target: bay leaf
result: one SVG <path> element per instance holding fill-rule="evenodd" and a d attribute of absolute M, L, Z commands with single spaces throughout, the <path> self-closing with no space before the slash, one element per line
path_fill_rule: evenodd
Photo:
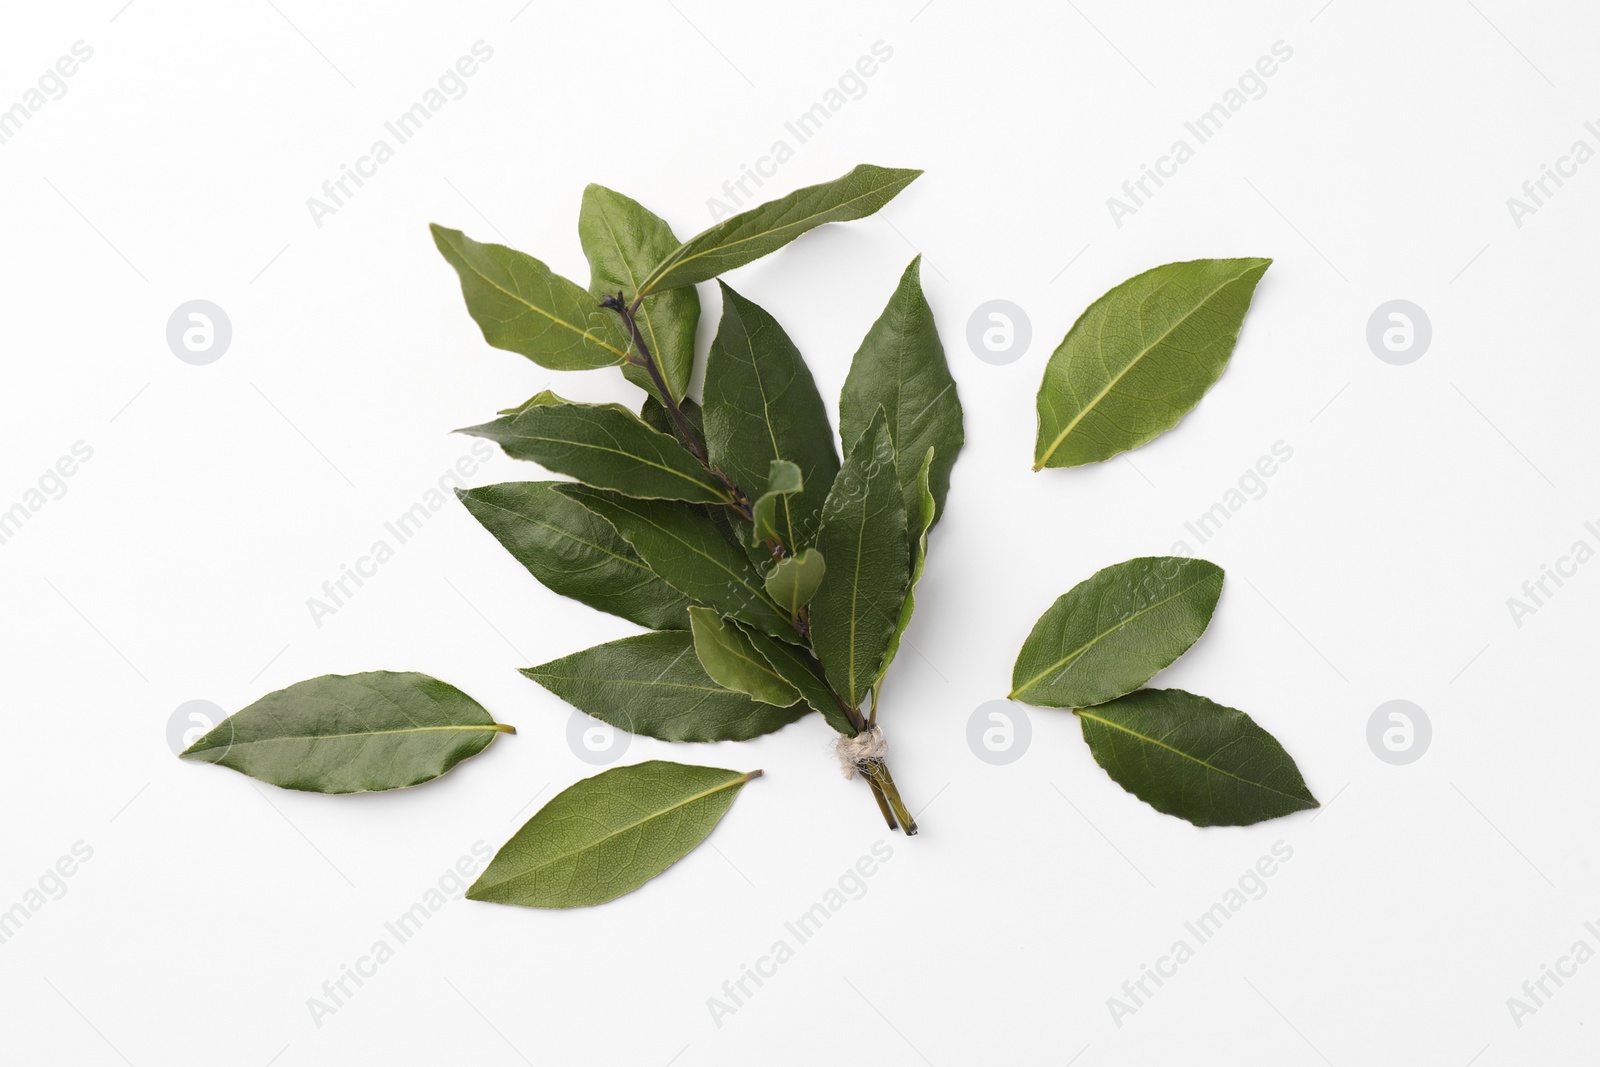
<path fill-rule="evenodd" d="M 688 599 L 655 575 L 606 521 L 557 491 L 553 481 L 503 483 L 456 491 L 468 511 L 538 580 L 554 592 L 652 629 L 689 629 Z"/>
<path fill-rule="evenodd" d="M 1144 690 L 1076 712 L 1094 758 L 1116 782 L 1157 810 L 1186 820 L 1198 826 L 1247 825 L 1319 806 L 1292 759 L 1277 740 L 1244 713 L 1182 690 Z"/>
<path fill-rule="evenodd" d="M 801 693 L 768 663 L 756 649 L 751 640 L 736 624 L 710 609 L 698 606 L 690 608 L 691 630 L 696 656 L 707 675 L 717 684 L 763 703 L 783 708 L 792 707 L 801 700 Z"/>
<path fill-rule="evenodd" d="M 501 849 L 466 894 L 469 899 L 532 907 L 565 908 L 599 905 L 638 889 L 699 845 L 720 821 L 745 783 L 761 775 L 759 770 L 746 773 L 660 761 L 613 768 L 566 788 L 536 813 Z"/>
<path fill-rule="evenodd" d="M 460 232 L 434 224 L 431 228 L 437 248 L 458 274 L 468 310 L 490 345 L 522 355 L 540 365 L 555 370 L 577 370 L 619 365 L 627 359 L 630 341 L 615 313 L 602 309 L 596 299 L 575 283 L 559 275 L 537 259 L 501 245 L 477 243 Z"/>
<path fill-rule="evenodd" d="M 837 179 L 804 188 L 721 221 L 687 241 L 663 259 L 639 289 L 644 294 L 710 280 L 779 249 L 811 229 L 827 223 L 859 219 L 876 212 L 923 172 L 916 170 L 885 168 L 863 164 Z"/>
<path fill-rule="evenodd" d="M 584 190 L 578 224 L 580 240 L 591 269 L 590 294 L 596 298 L 621 292 L 631 302 L 647 273 L 680 245 L 666 222 L 629 197 L 593 183 Z M 699 296 L 691 285 L 659 292 L 646 298 L 636 314 L 637 324 L 675 400 L 682 400 L 689 386 L 694 363 L 696 329 L 700 312 Z M 644 369 L 630 363 L 622 369 L 629 379 L 650 393 L 655 387 Z"/>
<path fill-rule="evenodd" d="M 920 509 L 919 467 L 930 448 L 935 453 L 928 483 L 936 504 L 935 520 L 944 508 L 953 467 L 964 442 L 963 413 L 937 328 L 919 281 L 920 255 L 906 269 L 882 314 L 872 325 L 852 361 L 840 399 L 840 436 L 848 451 L 861 436 L 880 407 L 886 412 L 889 433 L 896 449 L 897 462 L 908 515 Z"/>
<path fill-rule="evenodd" d="M 803 490 L 803 479 L 799 466 L 784 460 L 775 460 L 770 464 L 765 491 L 755 500 L 752 510 L 752 541 L 758 544 L 768 539 L 788 540 L 788 509 L 783 507 L 786 498 Z M 780 518 L 780 508 L 786 513 Z"/>
<path fill-rule="evenodd" d="M 1140 557 L 1104 568 L 1057 599 L 1035 625 L 1015 660 L 1011 698 L 1038 706 L 1077 708 L 1099 704 L 1133 692 L 1182 655 L 1202 635 L 1214 612 L 1223 585 L 1223 570 L 1208 561 L 1181 557 Z"/>
<path fill-rule="evenodd" d="M 784 708 L 761 702 L 722 686 L 707 674 L 696 654 L 694 637 L 687 631 L 662 631 L 613 640 L 520 672 L 588 715 L 624 731 L 668 741 L 699 742 L 747 739 L 775 731 L 807 713 L 807 708 L 797 704 L 798 694 Z"/>
<path fill-rule="evenodd" d="M 183 759 L 219 764 L 282 788 L 337 794 L 396 789 L 432 780 L 487 747 L 499 733 L 515 733 L 514 727 L 496 723 L 477 701 L 453 686 L 421 673 L 377 671 L 346 676 L 328 675 L 305 680 L 265 696 L 221 722 L 180 754 Z"/>
<path fill-rule="evenodd" d="M 1257 284 L 1272 261 L 1268 258 L 1201 260 L 1167 264 L 1128 279 L 1097 299 L 1080 317 L 1048 361 L 1037 400 L 1038 430 L 1034 469 L 1074 466 L 1099 461 L 1138 447 L 1173 428 L 1221 376 L 1231 356 Z"/>
<path fill-rule="evenodd" d="M 812 599 L 826 571 L 826 560 L 816 548 L 807 548 L 776 563 L 764 579 L 764 587 L 776 603 L 793 617 Z"/>
<path fill-rule="evenodd" d="M 827 561 L 827 570 L 810 605 L 811 640 L 834 691 L 857 709 L 879 673 L 899 616 L 909 581 L 910 551 L 906 512 L 885 415 L 880 411 L 838 472 L 825 504 L 817 546 Z"/>
<path fill-rule="evenodd" d="M 728 542 L 711 518 L 692 505 L 666 501 L 633 499 L 585 486 L 562 484 L 557 490 L 607 521 L 656 575 L 693 601 L 749 623 L 769 634 L 791 640 L 796 638 L 794 625 L 765 591 L 760 575 L 738 547 Z"/>
<path fill-rule="evenodd" d="M 915 592 L 925 567 L 929 532 L 937 518 L 937 505 L 931 487 L 931 477 L 935 456 L 934 448 L 930 447 L 925 454 L 915 482 L 917 510 L 910 516 L 912 545 L 911 568 L 905 596 L 878 673 L 872 685 L 875 690 L 881 687 L 882 680 L 898 652 L 915 610 Z"/>
<path fill-rule="evenodd" d="M 776 511 L 783 541 L 791 551 L 808 546 L 815 536 L 820 511 L 839 466 L 825 406 L 806 363 L 779 324 L 765 311 L 723 284 L 723 315 L 708 357 L 702 405 L 707 448 L 712 465 L 721 470 L 753 500 L 768 492 L 773 461 L 786 461 L 798 467 L 804 487 L 777 502 Z"/>
<path fill-rule="evenodd" d="M 534 461 L 550 470 L 575 477 L 586 484 L 641 498 L 725 504 L 730 498 L 728 491 L 674 438 L 653 428 L 621 405 L 574 403 L 546 391 L 500 419 L 457 431 L 495 441 L 513 458 Z"/>

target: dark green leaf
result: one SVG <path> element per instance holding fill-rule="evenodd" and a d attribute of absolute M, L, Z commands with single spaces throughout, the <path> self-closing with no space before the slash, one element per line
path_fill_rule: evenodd
<path fill-rule="evenodd" d="M 899 471 L 907 512 L 914 515 L 919 509 L 918 467 L 930 448 L 935 452 L 929 486 L 936 504 L 936 519 L 944 510 L 952 469 L 964 442 L 962 409 L 930 308 L 924 296 L 919 279 L 920 255 L 908 266 L 882 314 L 868 332 L 851 365 L 840 399 L 840 436 L 848 453 L 881 407 L 887 415 L 889 433 L 896 448 Z"/>
<path fill-rule="evenodd" d="M 1176 557 L 1142 557 L 1104 568 L 1060 597 L 1036 623 L 1015 661 L 1011 698 L 1038 706 L 1083 707 L 1099 704 L 1134 691 L 1182 655 L 1202 635 L 1216 607 L 1223 583 L 1223 569 L 1205 560 Z"/>
<path fill-rule="evenodd" d="M 804 705 L 781 707 L 755 701 L 742 693 L 730 691 L 708 676 L 697 658 L 692 635 L 685 631 L 665 631 L 634 636 L 602 644 L 520 672 L 588 715 L 627 732 L 672 741 L 744 740 L 777 730 L 807 713 Z"/>
<path fill-rule="evenodd" d="M 1048 361 L 1038 398 L 1038 435 L 1034 468 L 1074 466 L 1099 461 L 1144 444 L 1175 426 L 1221 376 L 1231 355 L 1256 285 L 1271 262 L 1270 258 L 1184 261 L 1160 266 L 1121 283 L 1094 302 L 1077 321 Z"/>
<path fill-rule="evenodd" d="M 572 476 L 586 483 L 634 497 L 712 503 L 727 502 L 729 494 L 677 440 L 646 425 L 643 420 L 619 405 L 573 403 L 546 391 L 512 413 L 494 421 L 458 431 L 497 441 L 512 458 L 536 461 L 550 470 Z"/>
<path fill-rule="evenodd" d="M 641 406 L 640 417 L 650 427 L 670 436 L 675 436 L 676 432 L 671 416 L 665 407 L 652 396 L 647 396 Z M 699 404 L 691 399 L 683 399 L 678 405 L 701 439 L 704 437 L 703 419 Z"/>
<path fill-rule="evenodd" d="M 690 610 L 692 633 L 696 655 L 703 669 L 714 682 L 766 704 L 784 708 L 791 707 L 801 700 L 801 693 L 770 665 L 755 648 L 749 635 L 734 622 L 707 608 L 693 606 Z"/>
<path fill-rule="evenodd" d="M 817 546 L 827 560 L 827 570 L 810 607 L 812 641 L 834 690 L 857 708 L 878 675 L 899 617 L 909 581 L 910 553 L 907 518 L 885 415 L 880 411 L 837 475 L 825 506 Z"/>
<path fill-rule="evenodd" d="M 809 230 L 825 223 L 858 219 L 876 212 L 923 172 L 861 164 L 839 179 L 804 188 L 722 221 L 685 242 L 658 265 L 639 291 L 649 293 L 710 280 L 777 250 Z"/>
<path fill-rule="evenodd" d="M 880 688 L 882 679 L 896 656 L 915 610 L 915 591 L 924 570 L 929 532 L 936 518 L 937 506 L 930 486 L 931 472 L 935 457 L 934 449 L 930 447 L 926 452 L 915 482 L 917 510 L 910 516 L 912 544 L 911 569 L 905 596 L 877 677 L 873 683 L 874 690 Z"/>
<path fill-rule="evenodd" d="M 596 297 L 621 293 L 631 302 L 646 274 L 680 245 L 667 223 L 629 197 L 593 183 L 584 192 L 579 219 L 579 237 L 592 271 L 589 292 Z M 674 399 L 683 399 L 693 370 L 696 328 L 700 311 L 699 299 L 692 285 L 656 293 L 644 300 L 636 317 L 642 336 L 657 360 Z M 624 374 L 643 389 L 654 390 L 648 375 L 640 366 L 625 365 Z"/>
<path fill-rule="evenodd" d="M 825 497 L 839 467 L 825 407 L 802 357 L 779 325 L 768 313 L 723 285 L 723 316 L 708 358 L 703 404 L 706 441 L 711 462 L 754 500 L 767 492 L 772 461 L 785 460 L 798 465 L 805 488 L 783 500 L 777 509 L 785 545 L 796 550 L 811 543 Z"/>
<path fill-rule="evenodd" d="M 524 356 L 544 367 L 560 370 L 587 369 L 617 365 L 626 359 L 629 341 L 615 313 L 601 309 L 596 299 L 576 284 L 554 273 L 538 259 L 499 245 L 477 243 L 460 232 L 435 225 L 431 227 L 436 246 L 459 275 L 467 307 L 489 344 Z"/>
<path fill-rule="evenodd" d="M 1186 820 L 1198 826 L 1247 825 L 1319 806 L 1292 759 L 1275 738 L 1244 713 L 1182 690 L 1142 690 L 1103 705 L 1076 711 L 1094 758 L 1116 782 L 1157 810 Z"/>
<path fill-rule="evenodd" d="M 557 489 L 610 523 L 653 572 L 690 599 L 747 622 L 772 635 L 793 639 L 796 633 L 790 621 L 766 593 L 759 575 L 737 546 L 731 545 L 708 516 L 689 505 L 662 501 L 635 500 L 588 487 L 567 484 Z"/>
<path fill-rule="evenodd" d="M 554 592 L 653 629 L 688 629 L 687 598 L 655 576 L 612 527 L 586 508 L 554 490 L 555 482 L 513 482 L 456 491 L 473 516 L 536 578 Z"/>
<path fill-rule="evenodd" d="M 467 893 L 469 899 L 533 907 L 559 908 L 598 905 L 631 892 L 667 869 L 705 839 L 727 811 L 742 786 L 763 772 L 740 772 L 657 761 L 611 769 L 576 783 L 553 798 L 505 844 Z"/>
<path fill-rule="evenodd" d="M 515 732 L 511 726 L 497 724 L 482 706 L 457 688 L 423 674 L 378 671 L 347 676 L 329 675 L 303 681 L 265 696 L 219 724 L 180 754 L 182 758 L 219 764 L 282 788 L 337 794 L 394 789 L 432 780 L 487 747 L 497 734 Z"/>

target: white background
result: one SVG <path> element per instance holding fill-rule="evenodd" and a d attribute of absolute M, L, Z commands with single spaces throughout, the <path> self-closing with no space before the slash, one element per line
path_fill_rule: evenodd
<path fill-rule="evenodd" d="M 0 1038 L 8 1062 L 96 1064 L 595 1063 L 1443 1064 L 1575 1063 L 1592 1057 L 1600 962 L 1584 966 L 1518 1027 L 1505 1002 L 1583 938 L 1596 949 L 1593 626 L 1600 567 L 1583 568 L 1518 627 L 1505 603 L 1597 520 L 1592 257 L 1600 163 L 1583 168 L 1519 228 L 1505 204 L 1596 119 L 1595 11 L 1577 3 L 987 3 L 759 5 L 712 2 L 409 5 L 100 0 L 14 9 L 0 38 L 0 108 L 11 105 L 79 39 L 94 55 L 0 151 L 6 230 L 0 510 L 18 502 L 78 440 L 94 454 L 0 551 L 7 698 L 0 909 L 17 902 L 79 840 L 94 853 L 0 950 Z M 539 587 L 453 501 L 320 628 L 306 604 L 470 447 L 449 433 L 550 385 L 579 398 L 630 398 L 613 372 L 561 376 L 483 344 L 425 228 L 433 220 L 529 251 L 586 280 L 575 228 L 581 188 L 595 180 L 639 197 L 687 236 L 711 222 L 708 204 L 881 39 L 894 54 L 761 191 L 763 199 L 870 162 L 928 171 L 878 217 L 817 232 L 729 279 L 787 324 L 828 397 L 915 249 L 965 403 L 968 442 L 882 714 L 921 836 L 887 835 L 863 786 L 841 781 L 815 718 L 749 744 L 682 747 L 636 738 L 625 756 L 764 769 L 705 846 L 643 890 L 599 909 L 548 913 L 453 900 L 319 1026 L 307 1005 L 477 842 L 496 849 L 541 801 L 593 770 L 567 748 L 568 707 L 514 671 L 632 630 Z M 1095 767 L 1070 715 L 1034 708 L 1031 747 L 1009 767 L 980 762 L 965 739 L 973 710 L 1007 692 L 1013 654 L 1047 604 L 1097 567 L 1183 542 L 1228 569 L 1228 585 L 1208 636 L 1161 680 L 1245 709 L 1284 742 L 1324 809 L 1247 829 L 1198 830 L 1138 803 Z M 1181 427 L 1130 457 L 1089 468 L 1032 474 L 1033 396 L 1047 355 L 1090 299 L 1158 262 L 1239 254 L 1273 256 L 1227 375 Z M 304 677 L 382 668 L 428 671 L 462 686 L 520 731 L 439 782 L 398 794 L 337 798 L 291 793 L 173 758 L 165 733 L 173 708 L 199 698 L 231 710 Z M 480 39 L 494 56 L 396 157 L 319 227 L 305 204 Z M 1293 57 L 1147 204 L 1117 227 L 1105 204 L 1281 40 Z M 719 1027 L 706 1006 L 880 839 L 894 854 L 845 908 Z M 1294 854 L 1223 930 L 1118 1027 L 1107 1005 L 1279 840 Z M 227 310 L 234 341 L 211 366 L 180 363 L 164 339 L 172 309 L 200 297 Z M 1408 367 L 1380 362 L 1364 339 L 1372 309 L 1400 297 L 1427 310 L 1433 345 Z M 1026 309 L 1034 343 L 1007 367 L 980 362 L 964 341 L 969 314 L 993 297 Z M 1434 740 L 1419 762 L 1391 767 L 1368 750 L 1368 716 L 1397 697 L 1426 709 Z M 1294 455 L 1203 547 L 1184 531 L 1280 440 Z M 477 484 L 534 473 L 496 456 Z M 716 326 L 715 287 L 703 287 L 702 345 Z"/>

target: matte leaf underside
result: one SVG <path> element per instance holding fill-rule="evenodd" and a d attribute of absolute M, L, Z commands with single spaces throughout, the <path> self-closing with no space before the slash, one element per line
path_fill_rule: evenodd
<path fill-rule="evenodd" d="M 720 821 L 745 783 L 761 774 L 652 761 L 613 769 L 576 783 L 545 804 L 499 851 L 467 893 L 469 899 L 533 907 L 559 908 L 597 905 L 627 894 L 653 879 L 702 842 Z"/>
<path fill-rule="evenodd" d="M 421 673 L 380 671 L 347 676 L 329 675 L 306 680 L 267 695 L 222 722 L 181 753 L 182 758 L 219 764 L 282 788 L 329 793 L 380 791 L 414 785 L 436 778 L 489 745 L 498 733 L 515 731 L 509 726 L 497 724 L 479 703 L 455 687 Z"/>
<path fill-rule="evenodd" d="M 1160 266 L 1121 283 L 1090 305 L 1049 359 L 1038 396 L 1038 433 L 1034 469 L 1074 466 L 1099 461 L 1142 445 L 1175 426 L 1221 376 L 1232 353 L 1257 284 L 1272 261 L 1267 258 L 1192 261 Z"/>
<path fill-rule="evenodd" d="M 1319 806 L 1295 764 L 1279 742 L 1244 713 L 1181 690 L 1143 690 L 1102 705 L 1076 710 L 1093 757 L 1117 783 L 1161 812 L 1182 818 L 1198 826 L 1247 825 Z"/>

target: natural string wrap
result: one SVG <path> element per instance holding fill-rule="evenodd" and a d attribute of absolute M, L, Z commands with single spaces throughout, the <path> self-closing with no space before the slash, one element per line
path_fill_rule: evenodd
<path fill-rule="evenodd" d="M 872 724 L 854 737 L 839 737 L 834 744 L 841 771 L 845 778 L 853 779 L 861 772 L 865 763 L 882 760 L 889 748 L 878 726 Z"/>

